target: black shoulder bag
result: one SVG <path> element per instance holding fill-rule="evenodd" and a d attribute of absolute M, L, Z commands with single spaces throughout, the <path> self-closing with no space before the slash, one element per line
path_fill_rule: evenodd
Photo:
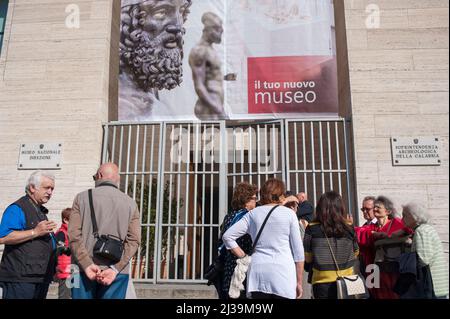
<path fill-rule="evenodd" d="M 111 235 L 98 235 L 98 227 L 96 221 L 94 208 L 92 196 L 92 192 L 91 188 L 88 192 L 92 223 L 93 227 L 93 232 L 94 236 L 97 240 L 94 246 L 93 251 L 93 255 L 110 261 L 116 263 L 120 261 L 122 257 L 124 246 L 123 241 L 119 238 L 115 236 Z"/>

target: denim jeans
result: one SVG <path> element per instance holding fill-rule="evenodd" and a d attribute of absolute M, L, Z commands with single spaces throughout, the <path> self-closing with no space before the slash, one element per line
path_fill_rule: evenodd
<path fill-rule="evenodd" d="M 119 274 L 110 286 L 105 286 L 89 279 L 84 273 L 80 273 L 79 288 L 72 288 L 72 299 L 125 299 L 128 283 L 129 275 Z"/>

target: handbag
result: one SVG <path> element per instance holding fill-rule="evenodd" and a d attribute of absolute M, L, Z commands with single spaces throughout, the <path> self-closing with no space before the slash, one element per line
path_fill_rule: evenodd
<path fill-rule="evenodd" d="M 93 205 L 92 192 L 91 188 L 88 192 L 92 223 L 93 227 L 93 233 L 96 240 L 93 250 L 93 254 L 95 257 L 99 257 L 115 263 L 119 262 L 121 260 L 124 248 L 123 241 L 119 238 L 115 236 L 111 235 L 98 235 L 98 227 L 96 221 L 94 207 Z"/>
<path fill-rule="evenodd" d="M 337 299 L 369 299 L 369 293 L 367 287 L 366 287 L 364 278 L 358 274 L 346 276 L 340 276 L 339 274 L 340 270 L 336 259 L 328 238 L 324 230 L 323 232 L 324 234 L 337 270 L 336 272 L 337 276 L 336 285 L 337 283 Z"/>
<path fill-rule="evenodd" d="M 403 253 L 407 253 L 411 251 L 410 247 L 407 243 L 409 236 L 404 237 L 394 238 L 389 237 L 384 239 L 377 240 L 374 244 L 375 248 L 375 258 L 374 263 L 379 267 L 382 272 L 391 272 L 398 273 L 399 269 L 399 265 L 398 260 Z M 387 235 L 390 231 L 393 223 L 392 220 L 387 231 Z"/>
<path fill-rule="evenodd" d="M 207 286 L 208 284 L 208 286 L 214 283 L 221 278 L 221 276 L 224 270 L 225 258 L 225 247 L 223 243 L 219 248 L 219 253 L 218 255 L 213 261 L 206 269 L 204 273 L 203 277 L 208 280 Z M 239 220 L 242 216 L 243 215 L 236 215 L 231 221 L 229 228 L 230 227 Z"/>
<path fill-rule="evenodd" d="M 399 272 L 399 264 L 398 260 L 402 254 L 411 252 L 411 247 L 408 243 L 409 236 L 404 237 L 394 238 L 388 238 L 375 241 L 375 264 L 379 266 L 380 270 L 383 272 Z"/>
<path fill-rule="evenodd" d="M 211 285 L 215 281 L 220 278 L 219 276 L 223 273 L 224 269 L 224 259 L 222 253 L 220 253 L 206 269 L 204 273 L 204 278 L 208 280 L 207 286 Z"/>

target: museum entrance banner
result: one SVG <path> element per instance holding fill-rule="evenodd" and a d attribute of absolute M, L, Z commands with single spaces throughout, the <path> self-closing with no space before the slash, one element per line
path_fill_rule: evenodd
<path fill-rule="evenodd" d="M 334 18 L 332 0 L 122 0 L 120 55 L 119 96 L 119 121 L 213 120 L 230 119 L 235 120 L 297 118 L 320 115 L 333 116 L 338 114 L 338 97 Z"/>

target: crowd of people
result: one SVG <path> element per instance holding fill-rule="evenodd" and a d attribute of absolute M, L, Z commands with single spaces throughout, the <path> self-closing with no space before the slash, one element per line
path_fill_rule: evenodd
<path fill-rule="evenodd" d="M 286 190 L 283 181 L 272 179 L 265 182 L 260 191 L 260 199 L 257 203 L 257 187 L 246 182 L 237 184 L 233 193 L 233 210 L 225 216 L 219 242 L 221 251 L 226 257 L 225 275 L 221 277 L 219 298 L 274 298 L 297 299 L 303 296 L 303 272 L 308 272 L 308 281 L 312 286 L 312 299 L 338 299 L 337 282 L 338 278 L 360 274 L 364 279 L 372 299 L 448 299 L 448 279 L 447 264 L 440 239 L 436 230 L 430 225 L 428 212 L 421 204 L 409 203 L 403 206 L 402 217 L 398 214 L 392 201 L 385 196 L 368 196 L 363 199 L 361 209 L 365 221 L 362 226 L 354 225 L 352 214 L 346 210 L 344 202 L 340 194 L 330 191 L 321 195 L 315 208 L 307 200 L 307 194 L 301 191 L 298 195 Z M 241 264 L 248 264 L 242 285 L 235 285 L 233 275 L 241 270 Z M 241 289 L 241 294 L 236 294 L 235 289 Z"/>

